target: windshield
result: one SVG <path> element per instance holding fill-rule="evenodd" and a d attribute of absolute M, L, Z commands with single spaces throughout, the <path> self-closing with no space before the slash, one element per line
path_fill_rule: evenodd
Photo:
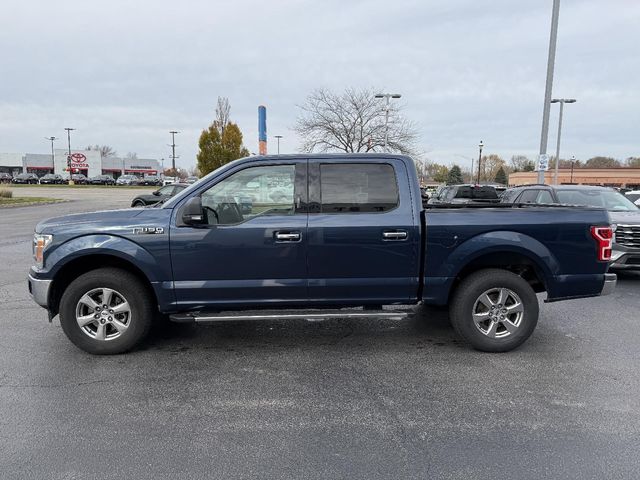
<path fill-rule="evenodd" d="M 603 190 L 557 190 L 557 195 L 560 203 L 566 204 L 590 206 L 604 208 L 613 211 L 635 211 L 639 208 L 631 202 L 623 195 L 615 191 Z"/>

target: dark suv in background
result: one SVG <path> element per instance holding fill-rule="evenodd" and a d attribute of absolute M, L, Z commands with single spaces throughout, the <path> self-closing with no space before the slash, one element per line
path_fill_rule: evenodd
<path fill-rule="evenodd" d="M 479 203 L 498 203 L 500 199 L 499 193 L 494 185 L 484 185 L 463 184 L 459 185 L 452 185 L 443 187 L 436 192 L 433 197 L 429 199 L 428 204 L 433 205 L 460 204 L 481 202 Z"/>
<path fill-rule="evenodd" d="M 606 187 L 575 185 L 528 185 L 508 189 L 501 198 L 501 202 L 506 203 L 535 204 L 562 204 L 598 207 L 608 210 L 611 221 L 616 227 L 613 247 L 611 269 L 621 269 L 640 270 L 640 209 L 622 194 L 611 188 Z"/>

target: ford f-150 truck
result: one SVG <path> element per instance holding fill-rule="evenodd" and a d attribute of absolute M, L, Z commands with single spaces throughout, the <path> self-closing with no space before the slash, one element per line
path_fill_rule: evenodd
<path fill-rule="evenodd" d="M 473 347 L 486 351 L 509 351 L 528 339 L 537 324 L 539 309 L 536 293 L 545 292 L 547 302 L 607 294 L 615 287 L 616 275 L 607 273 L 613 234 L 607 211 L 595 208 L 500 205 L 474 209 L 472 204 L 455 207 L 423 209 L 415 165 L 410 157 L 388 154 L 255 156 L 228 163 L 157 207 L 76 214 L 46 220 L 37 225 L 33 242 L 35 262 L 28 275 L 29 289 L 35 301 L 48 310 L 50 320 L 58 314 L 65 334 L 76 346 L 95 355 L 125 352 L 139 343 L 159 317 L 181 322 L 208 322 L 234 320 L 347 317 L 402 317 L 408 309 L 393 310 L 388 306 L 418 304 L 449 305 L 452 325 Z"/>

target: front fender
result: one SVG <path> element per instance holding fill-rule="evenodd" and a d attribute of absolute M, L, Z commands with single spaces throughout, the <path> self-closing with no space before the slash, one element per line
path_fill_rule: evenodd
<path fill-rule="evenodd" d="M 118 257 L 129 262 L 142 271 L 150 282 L 155 283 L 172 278 L 169 265 L 164 267 L 158 263 L 152 254 L 140 245 L 128 239 L 114 235 L 104 234 L 96 234 L 76 237 L 58 246 L 47 255 L 45 261 L 46 270 L 40 272 L 52 280 L 58 271 L 68 263 L 81 257 L 92 255 L 109 255 Z"/>

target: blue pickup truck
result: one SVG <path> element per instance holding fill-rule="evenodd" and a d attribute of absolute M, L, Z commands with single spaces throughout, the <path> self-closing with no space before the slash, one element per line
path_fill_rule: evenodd
<path fill-rule="evenodd" d="M 234 320 L 355 317 L 401 318 L 408 310 L 392 306 L 421 304 L 449 305 L 451 321 L 457 332 L 472 346 L 483 351 L 508 351 L 520 345 L 532 334 L 540 314 L 537 293 L 546 292 L 546 302 L 610 294 L 617 278 L 608 272 L 613 232 L 607 212 L 596 208 L 491 205 L 476 209 L 472 204 L 424 209 L 413 159 L 393 154 L 253 156 L 235 161 L 215 171 L 156 207 L 77 214 L 46 220 L 37 225 L 33 243 L 35 263 L 28 274 L 29 289 L 35 301 L 48 310 L 50 320 L 58 314 L 65 334 L 77 347 L 94 354 L 116 354 L 132 349 L 143 339 L 154 322 L 165 317 L 177 322 L 210 322 Z"/>

